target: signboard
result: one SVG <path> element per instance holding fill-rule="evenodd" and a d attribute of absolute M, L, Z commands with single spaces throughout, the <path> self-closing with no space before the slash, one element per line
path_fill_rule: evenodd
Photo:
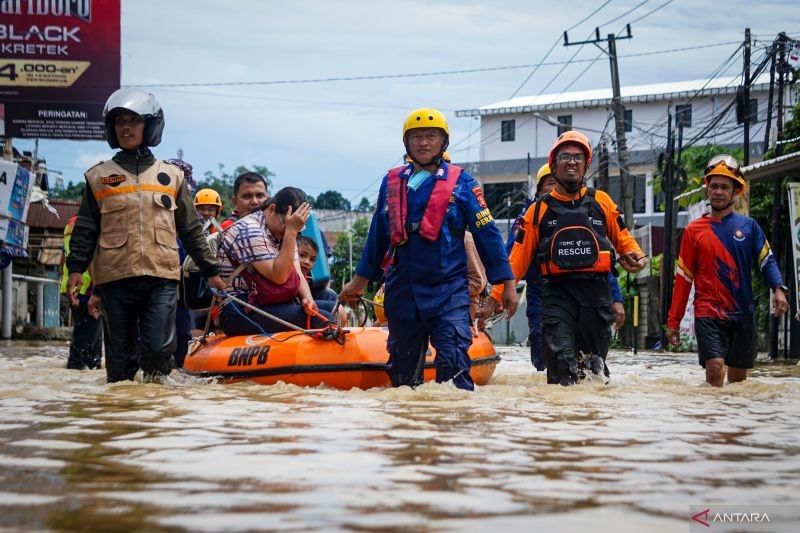
<path fill-rule="evenodd" d="M 14 219 L 22 223 L 26 222 L 32 188 L 35 181 L 35 176 L 25 169 L 15 163 L 0 159 L 0 216 Z"/>
<path fill-rule="evenodd" d="M 792 250 L 792 259 L 794 267 L 795 277 L 795 294 L 799 296 L 795 298 L 796 302 L 795 319 L 800 321 L 800 183 L 796 182 L 788 183 L 789 206 Z"/>
<path fill-rule="evenodd" d="M 82 139 L 103 139 L 102 108 L 108 96 L 120 86 L 120 0 L 0 0 L 0 134 L 12 137 L 31 137 Z"/>
<path fill-rule="evenodd" d="M 6 249 L 10 252 L 12 256 L 27 257 L 27 249 L 29 229 L 27 225 L 12 219 L 0 217 L 0 241 Z"/>

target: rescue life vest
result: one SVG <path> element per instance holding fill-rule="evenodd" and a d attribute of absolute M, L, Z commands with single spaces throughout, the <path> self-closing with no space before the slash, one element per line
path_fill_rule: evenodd
<path fill-rule="evenodd" d="M 450 164 L 448 166 L 446 179 L 435 179 L 433 189 L 428 199 L 422 220 L 418 223 L 407 223 L 407 183 L 413 169 L 410 165 L 391 169 L 388 174 L 387 193 L 387 200 L 390 235 L 390 240 L 392 247 L 400 246 L 407 241 L 411 233 L 417 233 L 427 240 L 432 242 L 437 239 L 447 211 L 449 200 L 463 168 Z M 442 173 L 444 169 L 440 168 L 436 174 Z"/>
<path fill-rule="evenodd" d="M 607 236 L 605 217 L 595 197 L 595 190 L 588 187 L 585 195 L 576 203 L 559 201 L 548 194 L 538 200 L 534 209 L 533 224 L 539 227 L 540 243 L 536 253 L 535 260 L 543 276 L 552 276 L 601 273 L 607 273 L 611 271 L 614 258 L 614 248 Z M 541 203 L 546 204 L 548 209 L 539 221 Z"/>

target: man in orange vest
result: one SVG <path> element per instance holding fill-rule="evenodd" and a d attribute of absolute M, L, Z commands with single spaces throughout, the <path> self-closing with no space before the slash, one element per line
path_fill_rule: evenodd
<path fill-rule="evenodd" d="M 376 281 L 385 276 L 385 310 L 389 329 L 387 370 L 394 386 L 421 384 L 423 368 L 428 341 L 436 348 L 436 382 L 452 381 L 459 388 L 473 391 L 474 385 L 469 373 L 471 363 L 467 351 L 472 342 L 469 308 L 470 304 L 464 236 L 466 230 L 470 231 L 490 282 L 499 285 L 509 316 L 516 310 L 517 297 L 502 239 L 484 199 L 481 188 L 472 176 L 458 166 L 447 163 L 442 157 L 449 140 L 449 129 L 444 115 L 436 109 L 422 108 L 409 113 L 403 128 L 403 141 L 412 162 L 390 170 L 381 183 L 376 212 L 372 220 L 366 244 L 352 280 L 343 287 L 339 298 L 352 302 L 364 289 L 370 280 Z"/>
<path fill-rule="evenodd" d="M 532 263 L 536 263 L 542 275 L 542 307 L 544 346 L 548 384 L 572 385 L 585 375 L 586 370 L 599 374 L 610 375 L 605 362 L 611 339 L 610 326 L 615 320 L 611 310 L 611 291 L 608 277 L 617 250 L 621 266 L 629 272 L 639 272 L 646 264 L 646 258 L 627 228 L 615 204 L 607 193 L 585 187 L 584 178 L 591 162 L 592 150 L 588 138 L 579 132 L 568 131 L 557 138 L 549 153 L 549 165 L 556 183 L 555 189 L 530 206 L 522 219 L 509 259 L 516 279 L 522 278 Z M 500 304 L 501 292 L 496 287 L 482 316 L 491 316 Z M 588 356 L 582 361 L 580 354 Z"/>

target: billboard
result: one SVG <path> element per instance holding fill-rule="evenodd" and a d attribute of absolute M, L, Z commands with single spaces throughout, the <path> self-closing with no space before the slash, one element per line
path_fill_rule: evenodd
<path fill-rule="evenodd" d="M 102 108 L 109 94 L 120 87 L 120 0 L 0 0 L 0 131 L 4 136 L 31 138 L 103 139 Z"/>

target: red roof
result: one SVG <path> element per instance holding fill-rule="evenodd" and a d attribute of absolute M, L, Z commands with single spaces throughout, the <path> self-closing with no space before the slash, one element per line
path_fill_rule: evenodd
<path fill-rule="evenodd" d="M 27 225 L 32 228 L 53 229 L 59 229 L 63 230 L 69 219 L 78 212 L 79 202 L 72 200 L 48 199 L 50 206 L 56 209 L 58 216 L 47 210 L 41 202 L 32 203 L 29 208 L 27 220 Z"/>

